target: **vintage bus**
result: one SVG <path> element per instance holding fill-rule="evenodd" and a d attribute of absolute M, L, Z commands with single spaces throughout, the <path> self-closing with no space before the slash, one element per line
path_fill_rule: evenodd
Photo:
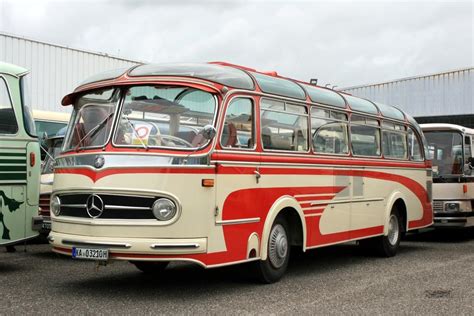
<path fill-rule="evenodd" d="M 428 151 L 433 165 L 433 197 L 434 227 L 438 228 L 447 227 L 451 228 L 458 227 L 474 227 L 474 174 L 473 170 L 474 166 L 473 153 L 474 130 L 462 126 L 451 124 L 422 124 L 421 127 L 427 140 Z"/>
<path fill-rule="evenodd" d="M 8 246 L 37 236 L 38 232 L 33 229 L 32 220 L 38 210 L 40 163 L 40 150 L 31 113 L 29 109 L 31 105 L 29 97 L 27 70 L 10 64 L 0 62 L 0 235 L 0 245 Z"/>
<path fill-rule="evenodd" d="M 191 261 L 208 268 L 253 261 L 256 273 L 263 282 L 276 282 L 287 269 L 291 246 L 305 250 L 355 240 L 384 256 L 395 256 L 403 232 L 432 225 L 431 192 L 431 164 L 425 160 L 422 133 L 415 121 L 398 109 L 320 87 L 282 77 L 274 72 L 266 73 L 227 63 L 145 65 L 105 73 L 94 77 L 63 98 L 63 105 L 73 105 L 73 112 L 61 153 L 56 160 L 55 177 L 51 202 L 52 228 L 49 238 L 55 252 L 77 258 L 97 260 L 128 260 L 145 272 L 156 272 L 172 261 Z"/>

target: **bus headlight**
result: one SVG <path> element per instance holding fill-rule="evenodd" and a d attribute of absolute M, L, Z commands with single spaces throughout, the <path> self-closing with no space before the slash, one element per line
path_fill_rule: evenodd
<path fill-rule="evenodd" d="M 153 214 L 156 218 L 158 220 L 163 221 L 167 221 L 171 219 L 175 216 L 177 212 L 177 208 L 174 202 L 166 198 L 161 198 L 157 200 L 153 204 L 152 208 Z"/>
<path fill-rule="evenodd" d="M 445 211 L 448 212 L 459 212 L 460 208 L 460 207 L 459 203 L 449 202 L 447 203 L 445 203 Z"/>
<path fill-rule="evenodd" d="M 56 216 L 58 216 L 60 213 L 61 202 L 58 196 L 55 196 L 51 201 L 50 205 L 50 209 L 52 213 Z"/>

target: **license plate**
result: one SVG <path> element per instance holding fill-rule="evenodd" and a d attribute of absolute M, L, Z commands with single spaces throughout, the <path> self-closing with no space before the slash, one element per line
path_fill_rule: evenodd
<path fill-rule="evenodd" d="M 72 258 L 80 259 L 97 260 L 108 260 L 109 253 L 108 249 L 98 248 L 85 248 L 73 247 L 72 250 Z"/>
<path fill-rule="evenodd" d="M 47 230 L 51 230 L 51 223 L 49 222 L 43 222 L 42 225 L 42 229 Z"/>

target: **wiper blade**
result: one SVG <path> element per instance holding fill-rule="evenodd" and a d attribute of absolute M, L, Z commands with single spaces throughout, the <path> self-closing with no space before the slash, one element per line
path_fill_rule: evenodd
<path fill-rule="evenodd" d="M 80 147 L 80 145 L 87 137 L 91 136 L 91 137 L 95 135 L 99 129 L 105 125 L 114 113 L 114 112 L 110 113 L 97 125 L 97 126 L 93 128 L 85 135 L 79 140 L 76 146 L 75 146 L 73 150 L 76 151 L 77 151 L 85 146 Z"/>

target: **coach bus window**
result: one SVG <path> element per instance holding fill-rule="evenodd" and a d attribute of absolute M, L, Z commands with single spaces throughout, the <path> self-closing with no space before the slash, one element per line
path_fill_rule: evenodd
<path fill-rule="evenodd" d="M 348 154 L 348 142 L 347 123 L 343 122 L 347 120 L 347 115 L 343 113 L 320 109 L 313 107 L 311 109 L 311 131 L 313 147 L 316 153 L 341 154 Z"/>
<path fill-rule="evenodd" d="M 392 131 L 383 130 L 383 135 L 382 144 L 384 156 L 386 158 L 401 159 L 405 159 L 407 156 L 407 142 L 405 133 L 403 133 Z"/>
<path fill-rule="evenodd" d="M 90 147 L 96 147 L 105 145 L 109 136 L 112 127 L 112 123 L 115 111 L 115 107 L 119 98 L 119 94 L 117 89 L 100 89 L 79 97 L 74 105 L 72 124 L 68 131 L 64 145 L 64 151 Z"/>
<path fill-rule="evenodd" d="M 354 155 L 367 156 L 380 156 L 380 130 L 378 127 L 378 121 L 373 119 L 367 119 L 361 116 L 353 115 L 351 118 L 351 141 L 352 151 Z"/>
<path fill-rule="evenodd" d="M 418 161 L 423 161 L 422 150 L 418 139 L 414 131 L 410 128 L 409 127 L 408 133 L 408 137 L 409 155 L 411 160 Z"/>
<path fill-rule="evenodd" d="M 306 107 L 273 100 L 262 99 L 260 104 L 261 110 L 261 138 L 264 149 L 279 150 L 300 151 L 304 152 L 308 151 L 308 117 Z"/>
<path fill-rule="evenodd" d="M 14 112 L 9 95 L 6 83 L 3 78 L 0 77 L 0 134 L 13 134 L 17 133 L 18 129 L 17 123 Z"/>
<path fill-rule="evenodd" d="M 253 104 L 251 100 L 247 98 L 235 98 L 230 104 L 227 109 L 224 126 L 222 131 L 221 142 L 221 146 L 224 148 L 237 148 L 250 149 L 254 148 L 255 143 L 254 136 L 254 115 Z"/>
<path fill-rule="evenodd" d="M 138 147 L 196 148 L 206 145 L 209 141 L 203 138 L 200 132 L 205 125 L 213 124 L 216 110 L 216 101 L 213 95 L 204 91 L 186 87 L 139 86 L 128 88 L 120 117 L 119 126 L 115 134 L 114 143 L 118 145 L 124 145 Z"/>

